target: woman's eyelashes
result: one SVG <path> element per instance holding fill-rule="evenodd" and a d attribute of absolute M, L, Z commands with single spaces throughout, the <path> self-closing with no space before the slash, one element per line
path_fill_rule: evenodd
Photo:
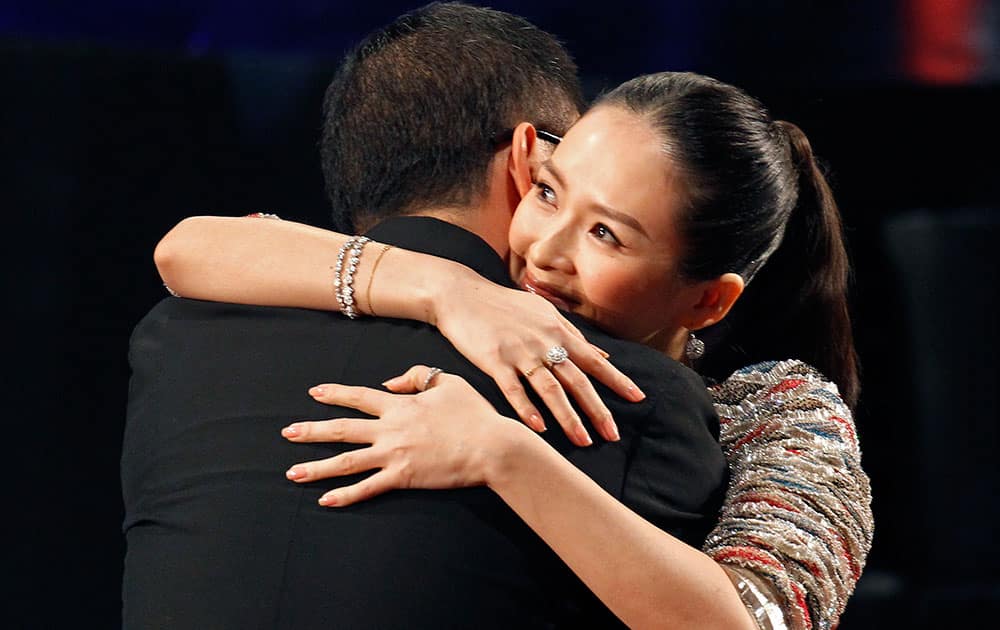
<path fill-rule="evenodd" d="M 621 245 L 621 243 L 612 231 L 605 225 L 601 223 L 597 223 L 591 230 L 591 232 L 598 240 L 615 245 Z"/>
<path fill-rule="evenodd" d="M 606 224 L 598 223 L 591 228 L 590 233 L 595 236 L 598 240 L 608 244 L 622 246 L 621 242 L 615 234 Z M 557 202 L 555 190 L 547 184 L 541 181 L 536 181 L 534 184 L 537 190 L 536 197 L 543 203 L 554 208 L 557 207 Z"/>
<path fill-rule="evenodd" d="M 537 197 L 543 202 L 554 206 L 556 200 L 555 193 L 551 187 L 541 181 L 535 183 L 537 190 L 538 188 Z"/>

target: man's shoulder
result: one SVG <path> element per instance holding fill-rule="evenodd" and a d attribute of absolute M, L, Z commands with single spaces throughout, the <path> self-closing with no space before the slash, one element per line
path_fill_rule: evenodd
<path fill-rule="evenodd" d="M 195 325 L 199 323 L 221 323 L 232 324 L 240 322 L 251 323 L 285 322 L 314 323 L 318 325 L 328 325 L 343 318 L 337 313 L 307 309 L 269 306 L 262 306 L 210 301 L 175 297 L 167 297 L 152 307 L 135 326 L 132 336 L 156 330 L 161 327 L 180 326 L 187 324 Z"/>
<path fill-rule="evenodd" d="M 150 309 L 140 322 L 148 320 L 160 321 L 179 320 L 194 320 L 208 318 L 289 318 L 334 319 L 339 318 L 338 314 L 331 312 L 307 309 L 271 306 L 263 306 L 211 301 L 177 297 L 166 297 Z"/>
<path fill-rule="evenodd" d="M 167 297 L 152 307 L 134 326 L 129 341 L 129 359 L 134 363 L 145 353 L 154 361 L 164 353 L 174 354 L 201 348 L 203 352 L 212 351 L 221 352 L 229 348 L 241 348 L 248 343 L 257 347 L 279 347 L 294 340 L 296 348 L 306 345 L 308 339 L 320 339 L 336 328 L 336 321 L 348 321 L 337 313 L 303 309 L 248 305 L 173 297 Z"/>

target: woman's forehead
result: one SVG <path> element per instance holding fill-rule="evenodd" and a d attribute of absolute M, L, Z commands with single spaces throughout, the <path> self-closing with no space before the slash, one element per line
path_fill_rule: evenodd
<path fill-rule="evenodd" d="M 663 143 L 651 126 L 642 116 L 618 107 L 602 106 L 588 113 L 573 127 L 542 167 L 580 203 L 611 208 L 630 215 L 643 225 L 650 235 L 672 227 L 672 217 L 681 200 L 682 175 L 662 148 Z"/>

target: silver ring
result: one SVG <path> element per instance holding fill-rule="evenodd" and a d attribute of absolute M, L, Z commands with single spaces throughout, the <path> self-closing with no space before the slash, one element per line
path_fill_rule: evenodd
<path fill-rule="evenodd" d="M 545 356 L 545 365 L 550 368 L 565 361 L 569 357 L 568 352 L 565 348 L 557 344 L 548 350 Z"/>
<path fill-rule="evenodd" d="M 444 370 L 436 367 L 429 368 L 428 374 L 425 379 L 421 391 L 426 391 L 430 385 L 435 376 L 439 374 Z"/>

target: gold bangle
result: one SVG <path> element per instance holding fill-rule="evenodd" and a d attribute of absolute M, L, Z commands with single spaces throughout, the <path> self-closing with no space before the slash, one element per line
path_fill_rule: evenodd
<path fill-rule="evenodd" d="M 372 282 L 379 263 L 385 254 L 392 246 L 388 244 L 383 244 L 382 248 L 375 261 L 372 268 L 367 285 L 366 294 L 366 299 L 371 316 L 377 316 L 372 304 L 371 294 Z"/>

